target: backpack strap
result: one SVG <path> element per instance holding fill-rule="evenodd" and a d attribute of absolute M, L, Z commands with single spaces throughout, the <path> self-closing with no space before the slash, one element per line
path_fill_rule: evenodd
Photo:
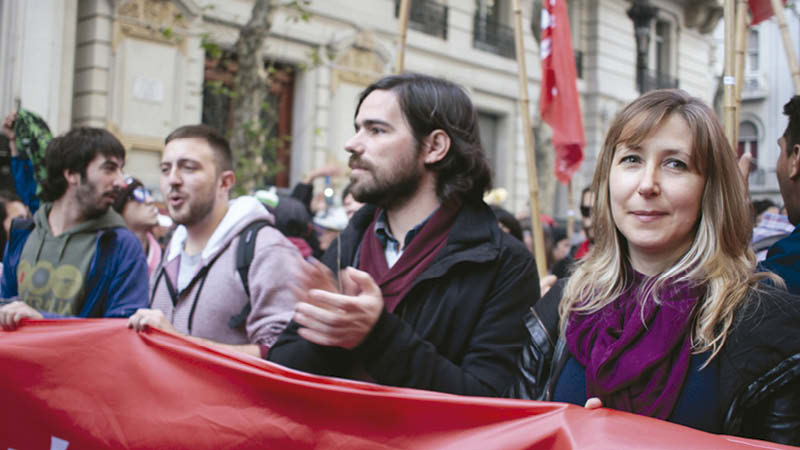
<path fill-rule="evenodd" d="M 249 300 L 250 299 L 249 280 L 249 269 L 254 256 L 257 235 L 261 228 L 272 225 L 268 220 L 263 219 L 252 222 L 239 233 L 239 238 L 236 253 L 236 268 L 242 281 L 244 290 Z M 229 327 L 235 329 L 241 327 L 245 322 L 252 309 L 250 300 L 248 301 L 239 314 L 232 316 L 227 323 Z"/>
<path fill-rule="evenodd" d="M 10 226 L 9 235 L 9 240 L 12 230 L 31 230 L 34 228 L 35 224 L 32 218 L 18 217 L 13 219 Z"/>

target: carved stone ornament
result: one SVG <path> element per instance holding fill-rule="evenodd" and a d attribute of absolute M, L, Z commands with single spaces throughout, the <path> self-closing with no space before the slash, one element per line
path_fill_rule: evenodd
<path fill-rule="evenodd" d="M 183 36 L 188 28 L 188 22 L 183 12 L 170 0 L 124 0 L 117 6 L 115 18 L 121 32 L 126 35 L 163 42 L 174 43 L 183 41 Z"/>
<path fill-rule="evenodd" d="M 380 46 L 369 33 L 363 32 L 356 36 L 349 46 L 340 51 L 335 59 L 332 77 L 331 89 L 335 91 L 336 87 L 340 81 L 366 86 L 387 73 L 389 57 L 381 52 Z"/>
<path fill-rule="evenodd" d="M 713 31 L 716 26 L 723 15 L 723 6 L 721 0 L 692 0 L 688 5 L 685 11 L 685 23 L 688 28 L 696 28 L 700 33 L 707 34 Z"/>

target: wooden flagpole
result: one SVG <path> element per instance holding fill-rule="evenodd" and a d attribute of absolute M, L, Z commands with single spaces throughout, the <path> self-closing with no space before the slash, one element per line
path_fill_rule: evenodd
<path fill-rule="evenodd" d="M 573 228 L 576 215 L 573 188 L 573 181 L 571 178 L 567 186 L 568 190 L 568 208 L 567 231 L 567 237 L 571 244 L 571 240 L 573 232 Z"/>
<path fill-rule="evenodd" d="M 738 145 L 738 138 L 741 109 L 742 92 L 744 84 L 744 78 L 745 56 L 747 45 L 747 39 L 746 39 L 748 27 L 747 20 L 748 5 L 747 0 L 738 0 L 736 15 L 735 70 L 736 81 L 735 90 L 735 101 L 734 108 L 735 108 L 733 133 L 733 141 Z"/>
<path fill-rule="evenodd" d="M 547 274 L 543 234 L 540 217 L 539 190 L 530 112 L 527 74 L 522 22 L 522 11 L 520 0 L 513 0 L 515 34 L 516 58 L 518 65 L 518 74 L 520 94 L 519 100 L 525 146 L 525 151 L 528 173 L 528 181 L 530 193 L 530 199 L 531 221 L 534 245 L 534 254 L 540 279 L 544 278 Z"/>
<path fill-rule="evenodd" d="M 738 145 L 735 141 L 735 86 L 736 80 L 734 75 L 735 69 L 734 46 L 735 32 L 735 0 L 724 0 L 724 24 L 725 28 L 723 88 L 724 89 L 723 118 L 725 133 L 734 152 Z"/>
<path fill-rule="evenodd" d="M 402 73 L 404 70 L 404 61 L 408 23 L 410 8 L 410 0 L 402 0 L 400 8 L 400 39 L 396 62 L 396 73 Z"/>
<path fill-rule="evenodd" d="M 783 1 L 781 0 L 771 0 L 772 7 L 783 39 L 784 47 L 787 57 L 788 64 L 791 71 L 795 94 L 800 96 L 800 70 L 789 32 L 785 17 Z"/>

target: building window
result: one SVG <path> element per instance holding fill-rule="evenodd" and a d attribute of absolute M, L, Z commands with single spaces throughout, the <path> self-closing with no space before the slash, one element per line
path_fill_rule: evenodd
<path fill-rule="evenodd" d="M 758 166 L 758 130 L 755 124 L 750 121 L 744 121 L 740 123 L 737 153 L 738 158 L 742 156 L 746 150 L 749 150 L 753 158 L 751 168 L 751 172 L 756 170 Z"/>
<path fill-rule="evenodd" d="M 747 57 L 746 67 L 748 72 L 753 73 L 759 71 L 759 32 L 755 29 L 751 29 L 748 36 Z"/>
<path fill-rule="evenodd" d="M 653 51 L 650 59 L 652 70 L 647 71 L 644 78 L 643 92 L 658 89 L 679 88 L 679 81 L 674 77 L 672 63 L 674 50 L 673 45 L 673 35 L 672 37 L 673 26 L 671 22 L 664 20 L 657 20 L 655 24 L 654 37 L 652 40 Z"/>
<path fill-rule="evenodd" d="M 268 132 L 264 139 L 270 143 L 266 146 L 262 156 L 264 163 L 274 173 L 264 176 L 261 182 L 266 185 L 275 185 L 279 187 L 288 187 L 289 183 L 291 125 L 294 83 L 294 67 L 287 65 L 269 62 L 264 65 L 270 74 L 270 89 L 262 113 L 262 119 L 268 127 Z M 206 55 L 204 77 L 202 123 L 210 126 L 224 136 L 228 137 L 233 126 L 232 101 L 235 74 L 237 69 L 236 54 L 226 52 L 219 58 L 213 59 Z"/>
<path fill-rule="evenodd" d="M 662 21 L 656 21 L 655 46 L 656 46 L 655 53 L 656 60 L 655 63 L 655 70 L 657 74 L 670 74 L 670 58 L 671 54 L 670 50 L 670 28 L 669 23 Z"/>
<path fill-rule="evenodd" d="M 510 13 L 508 0 L 476 0 L 476 9 L 473 24 L 473 47 L 510 58 L 515 58 L 515 50 L 514 31 L 510 24 Z"/>
<path fill-rule="evenodd" d="M 213 59 L 207 55 L 205 61 L 203 92 L 202 123 L 210 126 L 223 136 L 227 135 L 232 123 L 231 102 L 233 83 L 236 66 L 236 58 L 232 53 L 224 52 L 220 57 Z"/>
<path fill-rule="evenodd" d="M 448 31 L 448 7 L 432 0 L 414 0 L 409 12 L 409 28 L 434 36 L 439 37 L 446 40 Z M 399 17 L 400 12 L 401 0 L 395 0 L 395 17 Z"/>

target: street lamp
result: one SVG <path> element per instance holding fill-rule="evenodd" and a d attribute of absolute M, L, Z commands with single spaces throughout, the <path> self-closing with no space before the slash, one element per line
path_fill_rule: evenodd
<path fill-rule="evenodd" d="M 649 4 L 649 0 L 632 0 L 632 6 L 627 10 L 627 14 L 634 24 L 634 30 L 635 34 L 637 51 L 636 72 L 637 87 L 641 95 L 645 92 L 645 83 L 647 67 L 647 58 L 650 40 L 650 25 L 652 21 L 658 13 L 658 8 Z"/>

